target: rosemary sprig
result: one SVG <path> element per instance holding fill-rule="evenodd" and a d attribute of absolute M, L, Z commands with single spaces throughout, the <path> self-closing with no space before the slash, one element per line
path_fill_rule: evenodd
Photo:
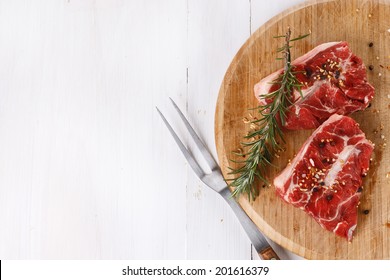
<path fill-rule="evenodd" d="M 264 168 L 268 165 L 272 165 L 271 160 L 273 155 L 282 149 L 278 139 L 284 142 L 282 127 L 285 123 L 286 113 L 288 107 L 292 104 L 291 99 L 291 95 L 295 88 L 301 93 L 302 84 L 297 80 L 296 76 L 297 72 L 294 72 L 294 68 L 291 64 L 290 42 L 296 41 L 305 38 L 310 34 L 307 34 L 290 40 L 291 32 L 289 27 L 287 33 L 281 36 L 277 36 L 274 38 L 285 38 L 285 42 L 283 47 L 277 49 L 278 52 L 284 55 L 276 60 L 284 60 L 284 72 L 276 79 L 271 83 L 279 85 L 278 89 L 262 96 L 263 99 L 272 100 L 271 102 L 257 107 L 260 118 L 250 122 L 258 125 L 259 129 L 250 133 L 245 137 L 249 142 L 242 143 L 247 152 L 237 153 L 235 154 L 247 158 L 242 161 L 232 161 L 242 165 L 236 169 L 229 168 L 232 170 L 229 174 L 236 176 L 229 185 L 234 188 L 232 195 L 236 197 L 243 193 L 247 194 L 249 200 L 254 199 L 258 194 L 258 189 L 254 186 L 255 178 L 259 179 L 268 185 L 268 182 L 263 172 Z"/>

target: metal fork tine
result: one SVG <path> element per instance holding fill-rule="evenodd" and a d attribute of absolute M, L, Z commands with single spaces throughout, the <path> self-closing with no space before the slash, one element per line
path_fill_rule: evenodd
<path fill-rule="evenodd" d="M 250 218 L 246 214 L 234 199 L 231 199 L 231 193 L 221 173 L 217 164 L 209 152 L 177 106 L 171 98 L 171 101 L 185 124 L 190 134 L 213 171 L 211 174 L 206 174 L 201 168 L 186 148 L 164 116 L 156 106 L 156 108 L 161 117 L 190 165 L 199 178 L 208 186 L 222 196 L 231 207 L 248 235 L 253 245 L 261 257 L 266 259 L 277 258 L 278 260 L 278 257 L 264 236 Z"/>
<path fill-rule="evenodd" d="M 156 107 L 157 110 L 162 119 L 173 137 L 183 154 L 186 159 L 198 177 L 201 178 L 205 175 L 203 171 L 196 161 L 194 159 L 187 149 L 181 141 L 169 123 L 159 109 Z"/>
<path fill-rule="evenodd" d="M 195 142 L 201 153 L 205 159 L 211 170 L 219 169 L 217 162 L 214 159 L 211 154 L 203 143 L 199 136 L 197 134 L 189 123 L 185 116 L 184 115 L 174 101 L 169 97 L 172 103 L 179 115 L 183 121 L 190 134 Z"/>

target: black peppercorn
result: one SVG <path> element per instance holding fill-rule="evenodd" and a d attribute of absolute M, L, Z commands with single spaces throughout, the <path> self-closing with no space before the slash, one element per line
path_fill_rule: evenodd
<path fill-rule="evenodd" d="M 332 200 L 333 196 L 334 195 L 327 195 L 326 198 L 328 201 Z"/>
<path fill-rule="evenodd" d="M 369 210 L 367 209 L 362 212 L 366 215 L 370 214 L 369 213 Z"/>
<path fill-rule="evenodd" d="M 368 67 L 371 72 L 374 68 L 374 66 L 373 65 L 369 65 L 369 67 Z"/>
<path fill-rule="evenodd" d="M 312 74 L 312 70 L 310 68 L 306 67 L 305 70 L 306 77 L 310 78 Z"/>
<path fill-rule="evenodd" d="M 367 45 L 370 47 L 373 47 L 374 43 L 373 45 L 373 42 L 371 42 Z"/>
<path fill-rule="evenodd" d="M 359 187 L 357 190 L 358 194 L 359 193 L 363 191 L 363 187 Z"/>

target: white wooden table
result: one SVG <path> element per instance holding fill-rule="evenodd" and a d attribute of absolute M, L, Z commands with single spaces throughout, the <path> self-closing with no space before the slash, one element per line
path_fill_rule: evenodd
<path fill-rule="evenodd" d="M 220 84 L 229 64 L 240 47 L 254 30 L 282 10 L 303 1 L 224 0 L 126 0 L 55 0 L 42 1 L 20 0 L 8 1 L 0 0 L 0 258 L 15 259 L 252 259 L 251 244 L 225 202 L 200 182 L 191 171 L 156 112 L 155 106 L 159 106 L 183 137 L 184 132 L 169 103 L 168 96 L 172 97 L 183 110 L 215 156 L 214 125 L 215 105 Z M 296 258 L 293 254 L 277 249 L 282 258 Z M 193 144 L 184 137 L 184 141 L 192 148 Z"/>

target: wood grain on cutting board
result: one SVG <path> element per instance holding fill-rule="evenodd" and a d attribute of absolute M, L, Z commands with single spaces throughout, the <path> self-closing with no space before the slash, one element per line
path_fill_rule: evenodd
<path fill-rule="evenodd" d="M 253 91 L 253 86 L 262 78 L 282 67 L 281 62 L 275 60 L 277 47 L 284 43 L 280 40 L 272 37 L 285 33 L 289 26 L 293 32 L 293 37 L 310 32 L 311 36 L 295 43 L 292 52 L 293 59 L 300 56 L 319 44 L 331 41 L 348 41 L 353 52 L 362 58 L 367 67 L 372 64 L 373 70 L 368 70 L 368 80 L 376 88 L 376 94 L 371 107 L 363 111 L 350 115 L 356 120 L 369 139 L 376 144 L 369 174 L 364 180 L 364 187 L 358 212 L 358 225 L 351 243 L 323 229 L 311 218 L 301 210 L 285 203 L 276 196 L 273 186 L 264 187 L 259 185 L 260 195 L 254 202 L 250 202 L 243 196 L 239 197 L 241 205 L 262 231 L 270 238 L 282 246 L 308 259 L 390 259 L 390 176 L 385 176 L 390 170 L 390 154 L 386 143 L 389 138 L 390 100 L 390 3 L 385 1 L 341 0 L 343 1 L 311 1 L 283 12 L 259 28 L 245 43 L 236 55 L 227 71 L 221 87 L 217 103 L 215 123 L 216 144 L 220 163 L 225 176 L 229 178 L 228 167 L 234 164 L 228 160 L 235 158 L 232 152 L 237 150 L 249 128 L 242 120 L 250 114 L 249 108 L 256 107 L 257 103 Z M 293 158 L 312 131 L 286 132 L 286 151 L 273 160 L 276 166 L 267 170 L 268 177 L 270 181 L 285 167 L 289 159 Z M 369 210 L 369 214 L 363 214 L 364 210 Z"/>

